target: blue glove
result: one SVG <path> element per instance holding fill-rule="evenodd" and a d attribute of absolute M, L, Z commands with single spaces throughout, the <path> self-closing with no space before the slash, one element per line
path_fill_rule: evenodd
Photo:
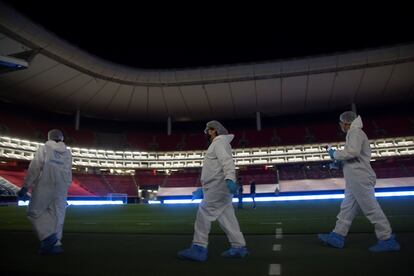
<path fill-rule="evenodd" d="M 22 187 L 17 193 L 17 195 L 19 198 L 23 198 L 27 197 L 28 188 L 26 187 Z"/>
<path fill-rule="evenodd" d="M 192 200 L 199 199 L 203 198 L 203 192 L 202 188 L 199 188 L 193 192 L 192 195 Z"/>
<path fill-rule="evenodd" d="M 342 161 L 338 160 L 335 160 L 329 164 L 329 169 L 333 170 L 337 170 L 341 168 L 342 166 Z"/>
<path fill-rule="evenodd" d="M 328 153 L 331 159 L 335 159 L 335 156 L 334 158 L 336 150 L 332 149 L 330 149 L 329 148 Z"/>
<path fill-rule="evenodd" d="M 228 189 L 231 194 L 236 195 L 237 195 L 238 189 L 237 184 L 233 181 L 229 179 L 226 179 L 226 184 Z"/>

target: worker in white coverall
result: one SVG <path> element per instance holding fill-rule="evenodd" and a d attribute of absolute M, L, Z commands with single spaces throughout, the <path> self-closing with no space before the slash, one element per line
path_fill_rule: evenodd
<path fill-rule="evenodd" d="M 321 241 L 331 246 L 338 248 L 343 248 L 345 240 L 353 220 L 361 209 L 363 213 L 374 226 L 376 235 L 378 239 L 378 243 L 368 249 L 373 252 L 392 251 L 398 251 L 400 247 L 393 234 L 390 224 L 380 206 L 375 196 L 376 175 L 370 164 L 371 154 L 370 142 L 362 129 L 363 125 L 361 118 L 351 111 L 347 111 L 340 115 L 340 125 L 343 132 L 347 133 L 346 138 L 346 142 L 343 150 L 339 150 L 329 149 L 328 152 L 331 158 L 342 162 L 344 176 L 346 185 L 345 188 L 345 197 L 341 205 L 334 230 L 328 234 L 319 234 L 318 237 Z"/>
<path fill-rule="evenodd" d="M 206 126 L 205 133 L 211 143 L 204 158 L 201 176 L 201 182 L 202 186 L 199 190 L 205 196 L 199 206 L 195 223 L 195 231 L 192 246 L 189 248 L 179 252 L 178 257 L 196 261 L 203 261 L 207 260 L 207 255 L 208 237 L 212 222 L 217 220 L 220 226 L 228 237 L 231 245 L 230 249 L 222 253 L 222 257 L 237 258 L 242 258 L 248 255 L 245 240 L 239 226 L 232 203 L 233 195 L 237 193 L 237 185 L 235 182 L 235 165 L 232 156 L 232 152 L 230 143 L 235 135 L 229 134 L 222 124 L 217 121 L 209 121 Z"/>
<path fill-rule="evenodd" d="M 43 255 L 52 254 L 58 254 L 63 252 L 61 241 L 67 203 L 66 199 L 68 189 L 72 181 L 72 158 L 71 153 L 63 142 L 63 133 L 59 130 L 55 129 L 48 132 L 48 141 L 43 145 L 39 147 L 33 159 L 30 164 L 22 189 L 18 192 L 18 197 L 24 197 L 29 189 L 32 189 L 30 201 L 27 214 L 30 221 L 41 242 L 39 253 Z"/>

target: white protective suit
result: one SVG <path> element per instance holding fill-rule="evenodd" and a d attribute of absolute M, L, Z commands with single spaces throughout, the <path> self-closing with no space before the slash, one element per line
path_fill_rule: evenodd
<path fill-rule="evenodd" d="M 220 226 L 227 236 L 232 247 L 243 247 L 246 245 L 245 240 L 239 226 L 232 203 L 233 196 L 228 189 L 225 180 L 227 179 L 235 181 L 235 167 L 232 155 L 230 143 L 235 136 L 234 135 L 220 135 L 214 138 L 206 153 L 202 169 L 201 180 L 204 197 L 199 207 L 195 224 L 195 231 L 193 240 L 193 244 L 205 247 L 208 245 L 208 235 L 213 221 L 218 220 Z"/>
<path fill-rule="evenodd" d="M 57 235 L 58 240 L 61 240 L 64 221 L 67 203 L 67 192 L 72 180 L 72 158 L 71 153 L 63 142 L 57 143 L 49 139 L 44 146 L 40 146 L 36 153 L 34 158 L 31 162 L 25 180 L 24 186 L 28 188 L 32 188 L 31 198 L 28 209 L 28 217 L 41 241 L 53 234 Z"/>
<path fill-rule="evenodd" d="M 366 135 L 362 129 L 363 125 L 359 115 L 352 123 L 347 133 L 344 150 L 339 150 L 335 152 L 335 159 L 343 161 L 343 171 L 346 184 L 345 191 L 345 197 L 341 205 L 340 213 L 338 214 L 337 221 L 334 231 L 343 236 L 347 235 L 353 220 L 361 208 L 363 213 L 374 226 L 376 235 L 379 240 L 389 239 L 392 233 L 390 225 L 387 219 L 375 197 L 375 192 L 374 188 L 376 183 L 376 175 L 370 164 L 371 154 L 371 150 L 369 141 Z"/>

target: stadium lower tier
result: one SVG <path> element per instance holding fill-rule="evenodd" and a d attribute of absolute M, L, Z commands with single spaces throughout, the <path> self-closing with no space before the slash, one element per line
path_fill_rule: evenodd
<path fill-rule="evenodd" d="M 73 183 L 69 188 L 68 195 L 72 197 L 81 196 L 89 197 L 93 196 L 104 197 L 111 193 L 125 194 L 131 197 L 145 197 L 139 191 L 157 191 L 159 196 L 182 195 L 190 195 L 193 190 L 200 186 L 200 180 L 201 169 L 175 171 L 168 175 L 152 170 L 136 170 L 134 175 L 119 175 L 99 173 L 83 173 L 73 172 Z M 319 163 L 305 164 L 285 164 L 270 168 L 263 166 L 242 167 L 237 171 L 238 181 L 244 185 L 244 193 L 250 193 L 249 183 L 253 181 L 257 184 L 256 193 L 267 193 L 276 191 L 276 184 L 279 183 L 278 190 L 282 192 L 316 191 L 327 190 L 339 190 L 344 189 L 343 175 L 341 170 L 330 170 L 327 163 Z M 378 176 L 377 187 L 399 187 L 414 186 L 414 160 L 410 158 L 398 158 L 372 162 L 372 166 Z M 4 190 L 18 190 L 23 184 L 26 170 L 9 168 L 0 169 L 0 183 L 4 183 Z"/>

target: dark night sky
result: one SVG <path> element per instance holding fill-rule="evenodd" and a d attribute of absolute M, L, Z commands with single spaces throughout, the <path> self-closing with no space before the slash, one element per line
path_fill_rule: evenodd
<path fill-rule="evenodd" d="M 414 41 L 414 33 L 411 29 L 410 10 L 393 2 L 383 6 L 377 4 L 373 7 L 362 8 L 360 4 L 335 7 L 328 7 L 329 11 L 321 6 L 283 6 L 271 7 L 245 6 L 234 8 L 209 3 L 210 6 L 162 6 L 150 6 L 119 1 L 114 1 L 110 4 L 90 1 L 16 1 L 4 1 L 47 29 L 70 42 L 91 53 L 117 63 L 143 68 L 173 68 L 192 67 L 282 59 L 384 46 Z"/>

